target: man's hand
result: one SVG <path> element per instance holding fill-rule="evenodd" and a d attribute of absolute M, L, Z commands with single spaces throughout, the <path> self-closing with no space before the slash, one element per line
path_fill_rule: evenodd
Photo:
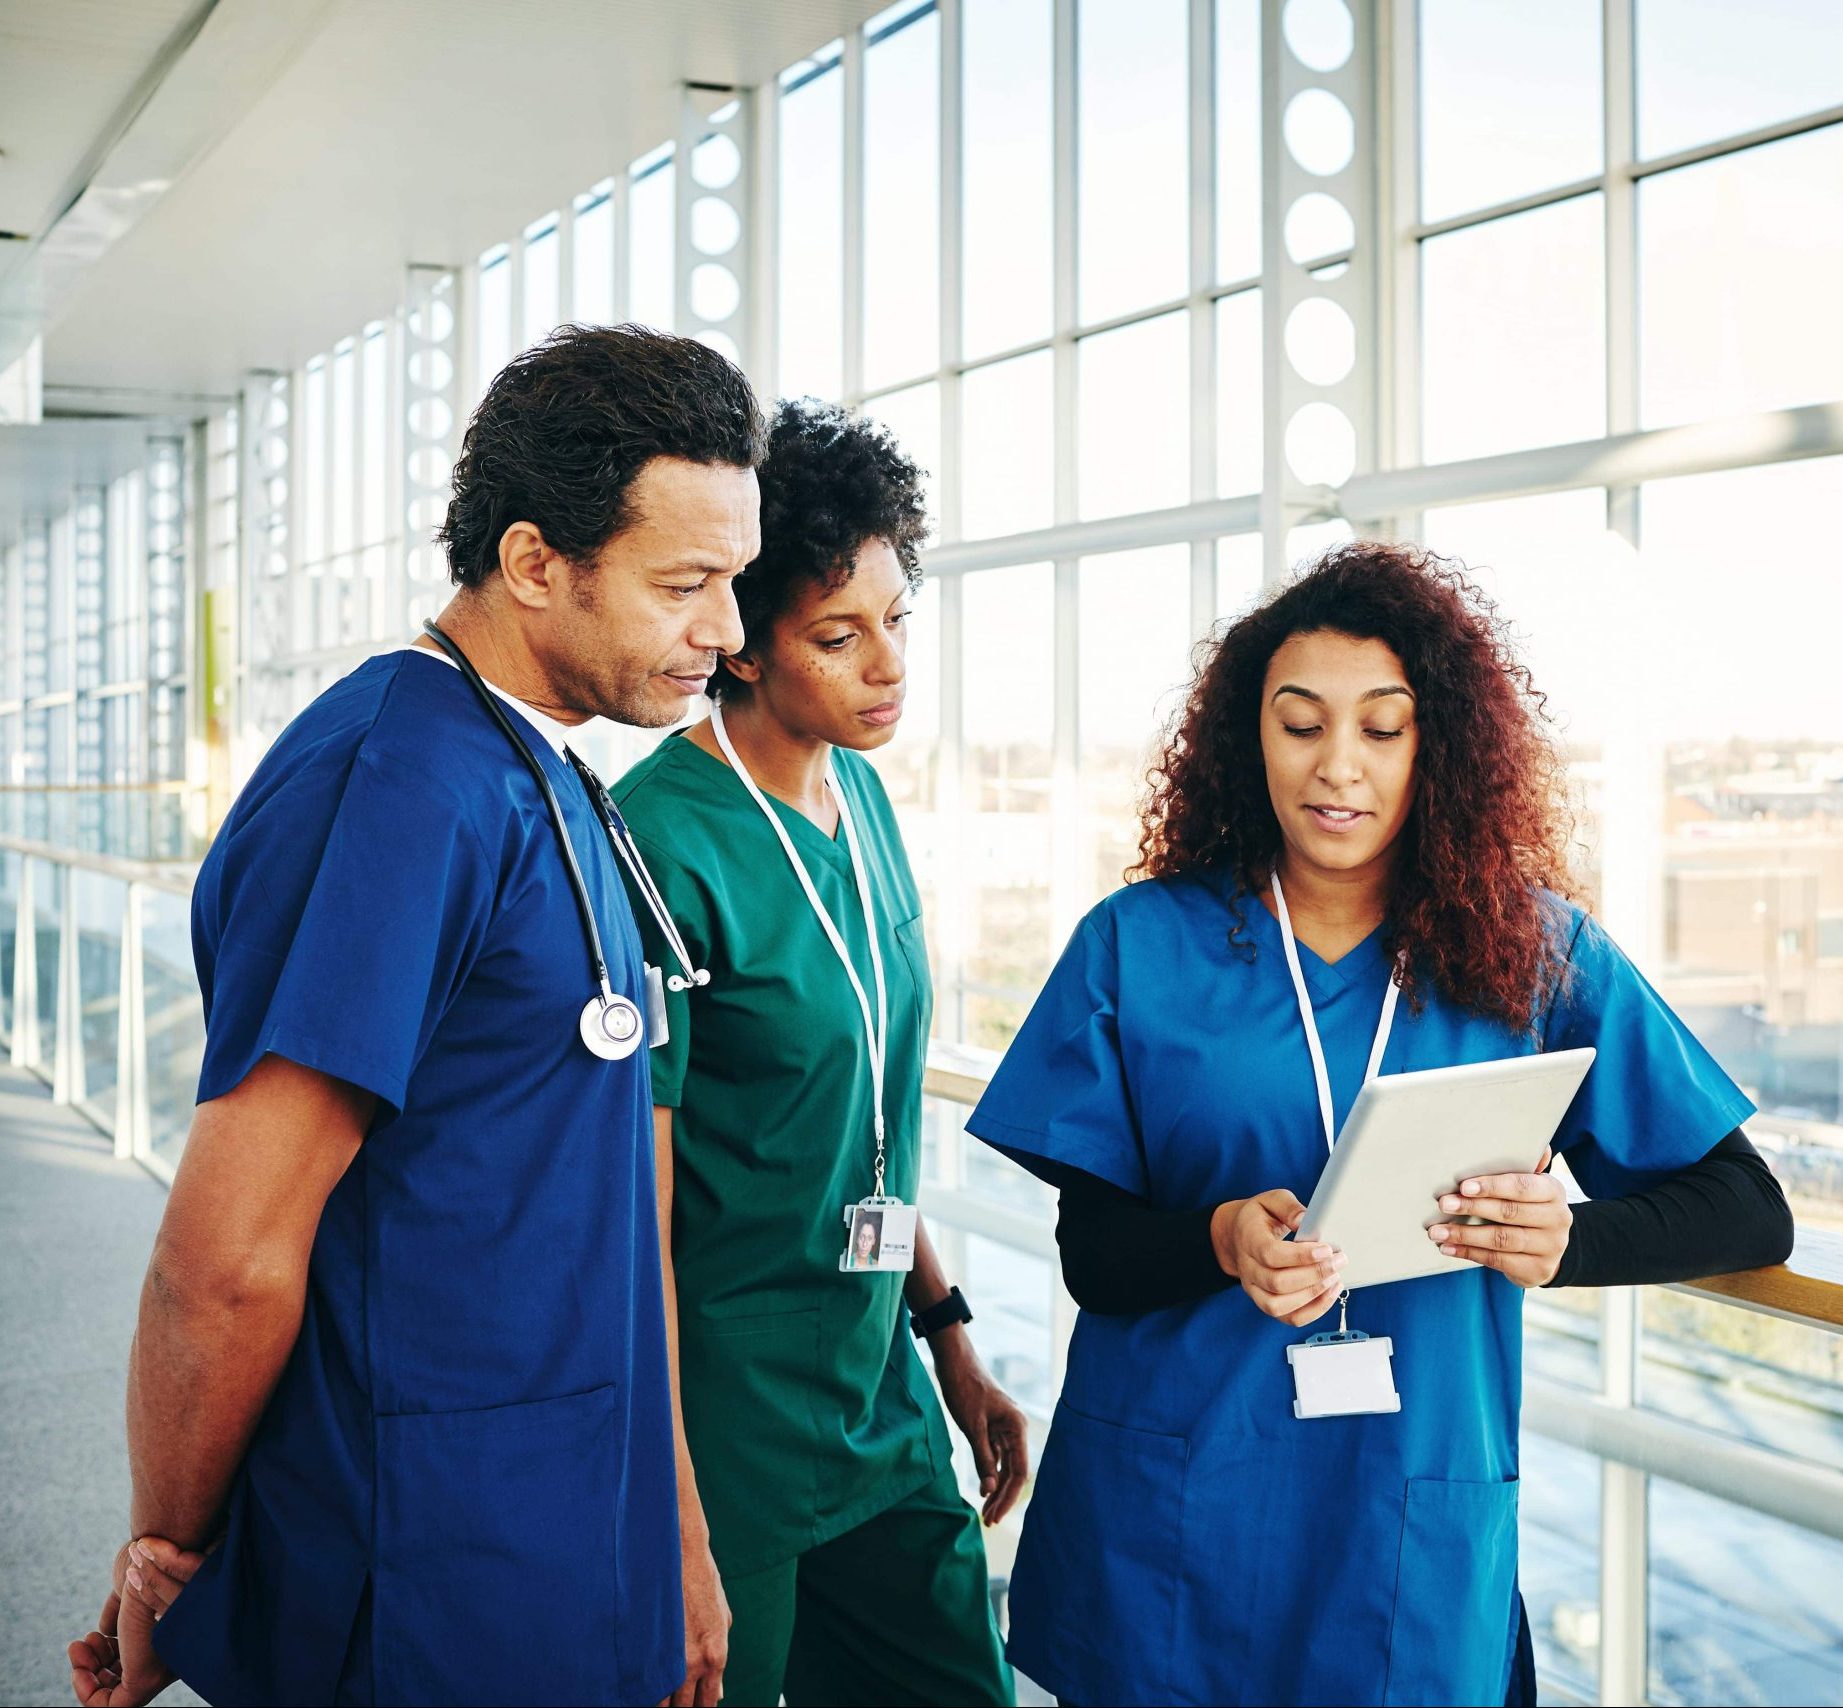
<path fill-rule="evenodd" d="M 1535 1173 L 1491 1175 L 1460 1182 L 1458 1192 L 1437 1200 L 1443 1215 L 1474 1215 L 1484 1219 L 1480 1225 L 1440 1222 L 1427 1229 L 1430 1237 L 1446 1256 L 1497 1269 L 1522 1288 L 1545 1286 L 1556 1275 L 1570 1239 L 1572 1215 L 1562 1182 L 1546 1172 L 1552 1153 L 1546 1149 Z"/>
<path fill-rule="evenodd" d="M 1342 1290 L 1341 1272 L 1347 1262 L 1344 1254 L 1328 1244 L 1290 1242 L 1287 1236 L 1298 1228 L 1306 1209 L 1291 1191 L 1277 1188 L 1244 1200 L 1231 1200 L 1218 1206 L 1211 1219 L 1211 1236 L 1220 1268 L 1238 1281 L 1255 1306 L 1266 1315 L 1293 1326 L 1306 1325 L 1328 1312 Z"/>
<path fill-rule="evenodd" d="M 729 1630 L 733 1620 L 708 1541 L 700 1537 L 682 1538 L 684 1616 L 687 1670 L 685 1680 L 669 1699 L 672 1708 L 713 1708 L 722 1698 L 722 1677 L 727 1661 Z"/>
<path fill-rule="evenodd" d="M 152 1538 L 130 1542 L 119 1551 L 114 1564 L 112 1591 L 104 1602 L 96 1628 L 67 1648 L 75 1699 L 86 1708 L 137 1708 L 155 1697 L 176 1678 L 153 1651 L 152 1628 L 196 1571 L 204 1556 L 178 1549 L 169 1543 Z"/>
<path fill-rule="evenodd" d="M 1030 1473 L 1027 1422 L 1024 1413 L 984 1369 L 962 1324 L 955 1324 L 928 1338 L 934 1365 L 948 1411 L 972 1448 L 983 1500 L 982 1517 L 987 1525 L 997 1524 L 1015 1504 Z"/>

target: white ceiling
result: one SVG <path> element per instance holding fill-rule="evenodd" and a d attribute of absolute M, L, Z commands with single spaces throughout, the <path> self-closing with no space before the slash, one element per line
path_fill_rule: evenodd
<path fill-rule="evenodd" d="M 398 303 L 408 262 L 461 263 L 675 133 L 682 81 L 756 85 L 880 8 L 858 0 L 333 0 L 317 30 L 277 73 L 268 63 L 241 116 L 89 271 L 67 302 L 54 306 L 44 342 L 46 386 L 227 394 L 249 368 L 289 368 Z M 108 19 L 186 13 L 185 0 L 0 0 L 10 48 L 14 16 L 86 14 L 86 28 L 106 38 Z M 44 51 L 40 108 L 56 108 L 57 83 L 85 88 L 108 81 L 93 67 L 72 67 L 72 45 L 59 40 Z M 15 65 L 0 82 L 0 104 L 35 73 Z M 108 104 L 100 87 L 86 99 L 91 116 Z M 111 88 L 130 75 L 125 48 Z M 219 0 L 225 9 L 262 0 Z"/>
<path fill-rule="evenodd" d="M 88 153 L 105 134 L 170 37 L 201 4 L 195 0 L 0 0 L 0 193 L 0 229 L 36 237 L 59 212 Z M 0 250 L 0 268 L 6 264 L 6 250 Z"/>

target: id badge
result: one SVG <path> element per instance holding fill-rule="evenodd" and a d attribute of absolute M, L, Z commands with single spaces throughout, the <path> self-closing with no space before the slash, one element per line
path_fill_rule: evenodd
<path fill-rule="evenodd" d="M 669 1027 L 667 1016 L 663 973 L 660 967 L 646 963 L 644 971 L 646 1029 L 650 1047 L 657 1048 L 669 1042 Z"/>
<path fill-rule="evenodd" d="M 913 1268 L 918 1209 L 896 1198 L 871 1196 L 845 1207 L 844 1217 L 848 1230 L 846 1245 L 839 1261 L 840 1272 L 908 1272 Z"/>
<path fill-rule="evenodd" d="M 1373 1339 L 1364 1333 L 1351 1331 L 1321 1334 L 1287 1347 L 1286 1354 L 1293 1371 L 1296 1393 L 1293 1412 L 1298 1419 L 1400 1412 L 1401 1400 L 1392 1380 L 1392 1341 L 1386 1337 Z"/>

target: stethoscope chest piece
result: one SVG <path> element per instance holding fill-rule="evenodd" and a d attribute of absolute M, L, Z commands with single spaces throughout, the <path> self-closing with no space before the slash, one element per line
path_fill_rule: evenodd
<path fill-rule="evenodd" d="M 644 1036 L 644 1024 L 639 1010 L 633 1002 L 619 994 L 604 995 L 599 992 L 584 1005 L 579 1020 L 579 1032 L 585 1046 L 599 1058 L 611 1061 L 626 1059 L 638 1049 Z"/>

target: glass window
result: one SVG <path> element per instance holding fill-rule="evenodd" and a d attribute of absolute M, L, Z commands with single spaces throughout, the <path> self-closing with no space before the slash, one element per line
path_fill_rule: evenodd
<path fill-rule="evenodd" d="M 871 389 L 935 370 L 939 363 L 939 15 L 930 10 L 903 20 L 867 41 L 865 61 L 864 245 L 864 386 Z"/>
<path fill-rule="evenodd" d="M 1544 1686 L 1542 1700 L 1597 1702 L 1601 1613 L 1599 1586 L 1601 1461 L 1591 1454 L 1525 1431 L 1521 1440 L 1521 1484 L 1519 1498 L 1519 1584 L 1525 1600 L 1537 1662 Z M 1550 1693 L 1554 1685 L 1566 1693 L 1558 1698 Z"/>
<path fill-rule="evenodd" d="M 965 976 L 970 985 L 987 987 L 967 993 L 965 1042 L 1001 1050 L 1011 1039 L 1047 975 L 1054 952 L 1050 891 L 1050 799 L 1052 766 L 1055 590 L 1052 565 L 1037 563 L 968 574 L 962 582 L 963 734 L 966 821 L 958 838 L 968 885 Z"/>
<path fill-rule="evenodd" d="M 1835 1704 L 1843 1700 L 1843 1610 L 1834 1588 L 1843 1578 L 1843 1543 L 1793 1526 L 1778 1519 L 1654 1476 L 1648 1480 L 1648 1701 L 1660 1704 L 1735 1702 Z"/>
<path fill-rule="evenodd" d="M 1219 624 L 1224 620 L 1233 621 L 1247 612 L 1260 598 L 1263 590 L 1264 552 L 1262 537 L 1257 533 L 1226 537 L 1216 541 L 1216 614 Z"/>
<path fill-rule="evenodd" d="M 327 377 L 325 357 L 316 357 L 307 364 L 303 384 L 302 437 L 301 443 L 302 529 L 301 562 L 318 568 L 326 556 L 327 442 Z"/>
<path fill-rule="evenodd" d="M 1237 496 L 1260 491 L 1263 479 L 1263 373 L 1261 291 L 1253 289 L 1220 299 L 1216 306 L 1217 370 L 1217 491 L 1219 496 Z"/>
<path fill-rule="evenodd" d="M 1758 0 L 1742 8 L 1723 0 L 1636 0 L 1637 136 L 1642 154 L 1654 158 L 1843 103 L 1843 46 L 1838 42 L 1839 15 L 1833 0 Z"/>
<path fill-rule="evenodd" d="M 614 320 L 614 246 L 612 180 L 607 180 L 576 200 L 574 208 L 571 303 L 570 316 L 578 324 L 605 325 Z"/>
<path fill-rule="evenodd" d="M 1602 198 L 1596 193 L 1428 240 L 1423 246 L 1423 455 L 1432 463 L 1596 437 L 1605 431 L 1605 342 Z"/>
<path fill-rule="evenodd" d="M 968 371 L 962 379 L 962 468 L 961 533 L 966 538 L 998 536 L 1047 527 L 1053 522 L 1054 482 L 1053 358 L 1047 350 Z"/>
<path fill-rule="evenodd" d="M 675 169 L 670 145 L 636 163 L 631 170 L 629 201 L 628 315 L 633 322 L 663 330 L 673 330 L 676 317 L 676 244 L 674 198 Z"/>
<path fill-rule="evenodd" d="M 477 368 L 478 385 L 481 394 L 510 358 L 512 350 L 509 250 L 503 245 L 481 256 L 478 275 Z"/>
<path fill-rule="evenodd" d="M 1137 859 L 1139 811 L 1150 766 L 1165 724 L 1181 705 L 1190 683 L 1190 552 L 1185 545 L 1172 545 L 1086 558 L 1079 568 L 1079 696 L 1082 906 L 1120 887 L 1125 868 Z"/>
<path fill-rule="evenodd" d="M 1216 0 L 1217 249 L 1215 274 L 1223 282 L 1252 278 L 1261 271 L 1261 149 L 1260 0 Z"/>
<path fill-rule="evenodd" d="M 938 487 L 941 456 L 940 394 L 938 382 L 931 381 L 865 401 L 863 411 L 887 426 L 905 452 L 925 473 L 924 490 L 931 526 L 938 530 Z"/>
<path fill-rule="evenodd" d="M 1520 0 L 1420 0 L 1420 76 L 1422 219 L 1435 221 L 1597 175 L 1603 166 L 1601 0 L 1550 0 L 1539 6 Z"/>
<path fill-rule="evenodd" d="M 816 58 L 783 74 L 779 108 L 778 381 L 782 396 L 838 397 L 843 392 L 843 76 L 839 61 L 841 46 L 835 43 Z"/>
<path fill-rule="evenodd" d="M 1084 0 L 1079 9 L 1079 295 L 1081 320 L 1089 324 L 1186 294 L 1188 239 L 1187 10 L 1184 0 Z"/>
<path fill-rule="evenodd" d="M 1188 319 L 1179 311 L 1082 340 L 1078 348 L 1080 405 L 1078 430 L 1079 512 L 1084 519 L 1181 505 L 1189 499 Z"/>
<path fill-rule="evenodd" d="M 1843 584 L 1817 534 L 1843 505 L 1843 459 L 1833 457 L 1650 483 L 1642 494 L 1645 645 L 1627 653 L 1654 698 L 1649 764 L 1651 860 L 1661 842 L 1661 944 L 1653 977 L 1661 992 L 1764 1112 L 1749 1128 L 1763 1134 L 1804 1218 L 1843 1229 L 1843 1185 L 1831 1163 L 1843 1114 L 1843 872 L 1834 827 L 1840 816 L 1836 755 L 1843 742 L 1843 697 L 1838 694 L 1834 642 L 1843 629 Z"/>
<path fill-rule="evenodd" d="M 558 216 L 553 212 L 526 229 L 523 253 L 523 319 L 521 348 L 535 344 L 549 334 L 559 320 L 560 289 Z"/>
<path fill-rule="evenodd" d="M 1052 74 L 1051 7 L 1047 0 L 967 0 L 963 8 L 963 216 L 963 353 L 969 357 L 987 355 L 1049 335 L 1052 318 Z"/>
<path fill-rule="evenodd" d="M 382 325 L 366 333 L 363 347 L 364 413 L 362 464 L 362 499 L 361 538 L 367 544 L 383 540 L 388 532 L 387 521 L 386 484 L 390 453 L 389 430 L 389 340 Z"/>
<path fill-rule="evenodd" d="M 331 479 L 332 525 L 331 549 L 335 554 L 349 552 L 353 546 L 357 517 L 356 462 L 359 448 L 357 441 L 356 350 L 354 340 L 346 340 L 336 347 L 332 363 L 331 409 L 332 413 Z"/>
<path fill-rule="evenodd" d="M 1646 427 L 1843 397 L 1843 318 L 1836 313 L 1836 282 L 1843 264 L 1843 124 L 1647 178 L 1639 184 L 1641 418 Z M 1843 31 L 1839 28 L 1836 57 L 1843 61 Z"/>

